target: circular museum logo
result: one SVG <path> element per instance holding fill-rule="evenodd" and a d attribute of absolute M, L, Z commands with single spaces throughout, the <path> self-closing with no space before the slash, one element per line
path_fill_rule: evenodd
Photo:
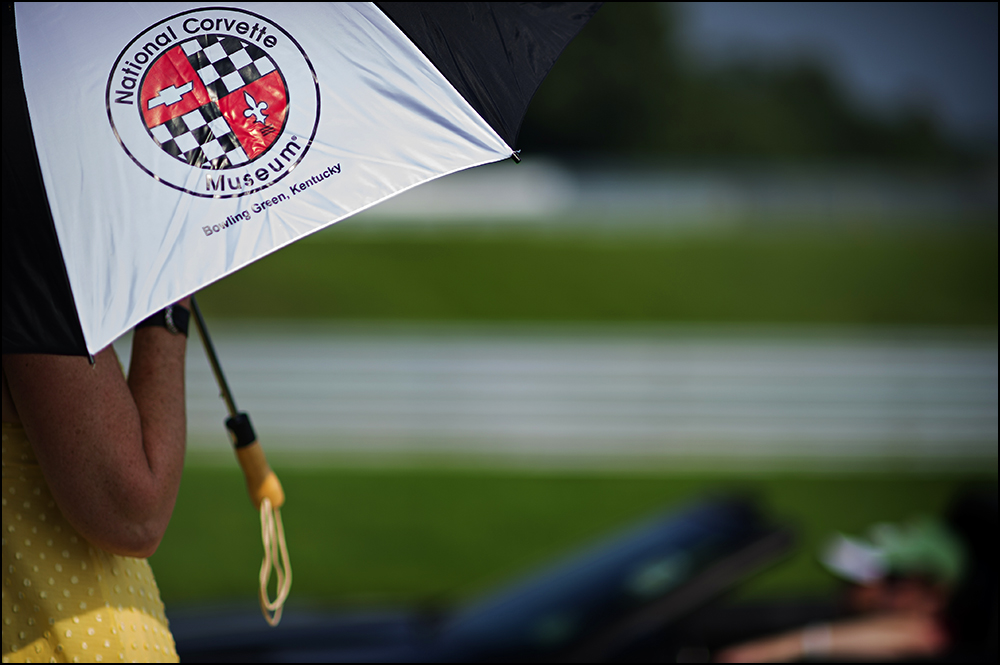
<path fill-rule="evenodd" d="M 231 8 L 206 8 L 177 14 L 146 29 L 122 50 L 108 78 L 106 105 L 111 126 L 123 149 L 140 169 L 164 184 L 197 196 L 217 198 L 239 196 L 259 191 L 281 180 L 302 160 L 312 143 L 319 121 L 319 85 L 312 64 L 298 43 L 281 27 L 258 14 Z"/>

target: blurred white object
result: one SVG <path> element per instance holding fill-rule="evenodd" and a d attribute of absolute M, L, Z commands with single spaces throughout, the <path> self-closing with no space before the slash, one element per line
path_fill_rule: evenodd
<path fill-rule="evenodd" d="M 852 582 L 860 584 L 869 584 L 885 576 L 888 571 L 883 555 L 880 549 L 862 541 L 845 536 L 838 533 L 827 545 L 821 557 L 822 563 L 835 574 Z"/>

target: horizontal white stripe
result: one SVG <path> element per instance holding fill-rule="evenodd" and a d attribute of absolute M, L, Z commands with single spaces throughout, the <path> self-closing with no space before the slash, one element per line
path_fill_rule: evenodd
<path fill-rule="evenodd" d="M 249 411 L 268 447 L 329 449 L 505 452 L 514 454 L 697 455 L 715 454 L 870 457 L 875 456 L 977 458 L 996 456 L 998 433 L 997 349 L 995 339 L 938 341 L 749 338 L 745 340 L 614 336 L 585 340 L 569 335 L 456 335 L 255 334 L 224 326 L 217 333 L 217 346 L 240 407 Z M 196 445 L 213 440 L 224 445 L 221 423 L 225 411 L 202 353 L 193 346 L 188 363 L 189 427 Z"/>

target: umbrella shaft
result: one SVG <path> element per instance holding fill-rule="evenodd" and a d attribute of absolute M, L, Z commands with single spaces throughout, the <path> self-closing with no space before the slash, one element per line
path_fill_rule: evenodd
<path fill-rule="evenodd" d="M 230 416 L 234 417 L 238 415 L 236 404 L 224 375 L 212 342 L 207 330 L 206 324 L 195 297 L 192 296 L 190 302 L 196 325 L 217 382 L 219 386 L 221 395 L 225 402 Z"/>

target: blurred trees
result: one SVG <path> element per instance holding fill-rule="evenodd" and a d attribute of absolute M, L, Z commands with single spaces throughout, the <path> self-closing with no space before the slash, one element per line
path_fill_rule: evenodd
<path fill-rule="evenodd" d="M 709 69 L 688 61 L 681 50 L 677 9 L 657 3 L 608 3 L 569 46 L 532 100 L 517 146 L 529 152 L 618 154 L 639 157 L 778 160 L 789 161 L 867 161 L 949 166 L 968 164 L 974 157 L 951 145 L 929 115 L 914 110 L 894 118 L 879 117 L 854 106 L 823 67 L 807 60 L 778 68 L 751 61 Z"/>

